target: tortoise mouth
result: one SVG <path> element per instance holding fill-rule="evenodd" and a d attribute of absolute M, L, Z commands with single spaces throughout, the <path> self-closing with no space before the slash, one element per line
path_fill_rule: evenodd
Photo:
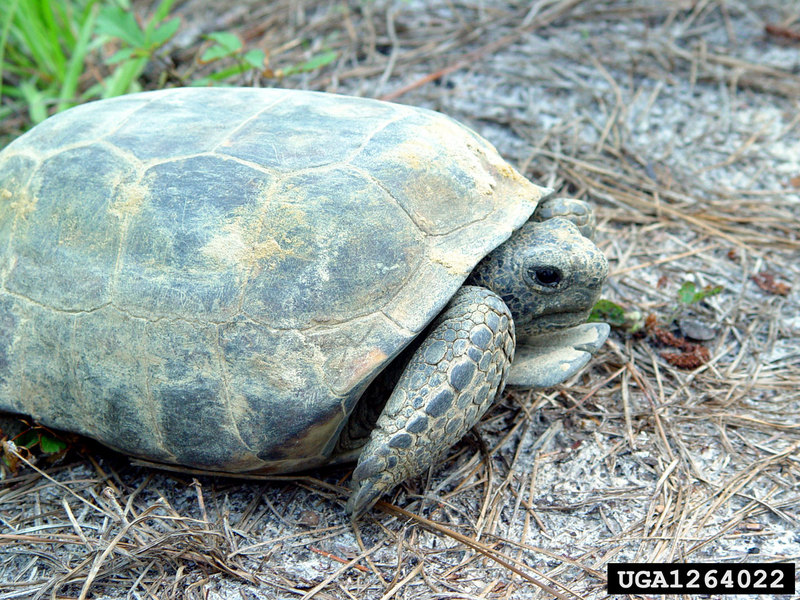
<path fill-rule="evenodd" d="M 561 329 L 565 329 L 585 322 L 588 318 L 590 314 L 590 309 L 551 312 L 532 316 L 523 322 L 515 321 L 515 328 L 518 336 L 529 336 Z"/>

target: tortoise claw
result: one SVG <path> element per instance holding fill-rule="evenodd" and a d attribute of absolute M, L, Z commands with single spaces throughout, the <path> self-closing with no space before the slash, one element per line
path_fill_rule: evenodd
<path fill-rule="evenodd" d="M 376 489 L 374 483 L 370 481 L 359 482 L 347 502 L 346 506 L 346 510 L 353 520 L 356 520 L 372 507 L 377 501 L 384 490 L 380 489 Z"/>

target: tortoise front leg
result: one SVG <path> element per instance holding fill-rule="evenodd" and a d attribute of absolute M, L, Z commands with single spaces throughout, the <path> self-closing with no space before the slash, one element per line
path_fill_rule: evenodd
<path fill-rule="evenodd" d="M 492 291 L 476 286 L 465 286 L 458 291 L 408 363 L 384 408 L 359 458 L 358 465 L 353 474 L 353 491 L 346 508 L 355 518 L 371 507 L 379 497 L 407 478 L 421 473 L 477 423 L 502 389 L 514 352 L 514 328 L 510 312 L 501 299 Z"/>

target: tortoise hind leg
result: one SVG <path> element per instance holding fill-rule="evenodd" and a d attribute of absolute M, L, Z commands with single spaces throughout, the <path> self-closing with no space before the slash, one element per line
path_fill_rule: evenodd
<path fill-rule="evenodd" d="M 419 474 L 477 423 L 502 389 L 514 352 L 513 322 L 508 308 L 496 294 L 484 288 L 466 285 L 458 291 L 444 312 L 433 325 L 426 338 L 412 356 L 384 408 L 359 458 L 358 465 L 353 474 L 353 491 L 346 508 L 355 518 L 370 508 L 380 496 L 407 478 Z"/>

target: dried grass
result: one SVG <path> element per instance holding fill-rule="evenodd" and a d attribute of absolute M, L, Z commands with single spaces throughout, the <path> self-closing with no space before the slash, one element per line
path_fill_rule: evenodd
<path fill-rule="evenodd" d="M 566 386 L 544 393 L 507 393 L 477 429 L 424 477 L 409 482 L 363 521 L 351 525 L 342 512 L 348 469 L 327 469 L 309 476 L 247 481 L 151 470 L 91 445 L 70 464 L 26 468 L 3 482 L 0 492 L 0 598 L 428 598 L 600 598 L 608 561 L 800 560 L 800 310 L 799 81 L 789 62 L 800 13 L 792 2 L 589 2 L 578 0 L 493 3 L 451 0 L 434 3 L 308 2 L 286 0 L 225 8 L 198 1 L 184 3 L 183 47 L 174 51 L 173 79 L 194 61 L 198 35 L 225 27 L 269 52 L 273 69 L 300 63 L 326 46 L 340 53 L 331 67 L 284 80 L 282 85 L 360 94 L 438 108 L 475 126 L 527 175 L 598 205 L 599 241 L 613 266 L 606 297 L 665 324 L 682 312 L 710 324 L 716 335 L 707 344 L 710 360 L 692 369 L 674 367 L 652 336 L 617 331 L 586 372 Z M 685 281 L 724 287 L 723 292 L 687 309 L 676 302 L 676 290 Z M 766 271 L 785 294 L 756 285 Z"/>

